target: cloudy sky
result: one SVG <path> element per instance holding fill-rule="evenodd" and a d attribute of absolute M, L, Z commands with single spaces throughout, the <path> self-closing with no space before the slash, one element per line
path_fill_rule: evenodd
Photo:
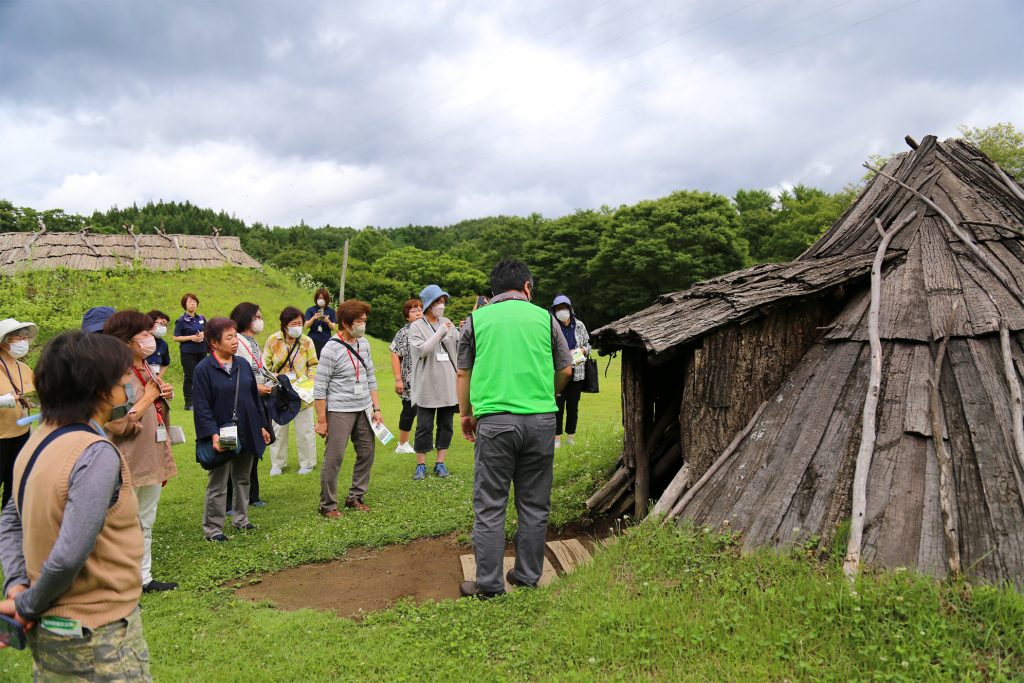
<path fill-rule="evenodd" d="M 863 175 L 858 164 L 870 154 L 904 150 L 903 135 L 954 135 L 958 125 L 986 126 L 1003 120 L 1024 126 L 1024 64 L 1019 45 L 1024 6 L 1019 0 L 452 0 L 352 2 L 305 1 L 283 2 L 0 0 L 0 196 L 19 205 L 82 212 L 161 199 L 191 202 L 271 225 L 365 225 L 446 224 L 483 215 L 540 213 L 546 216 L 657 197 L 681 188 L 733 193 L 736 189 L 806 183 L 834 190 Z"/>

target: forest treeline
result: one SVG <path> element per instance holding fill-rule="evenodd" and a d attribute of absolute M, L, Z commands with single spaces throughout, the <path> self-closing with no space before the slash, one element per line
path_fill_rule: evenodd
<path fill-rule="evenodd" d="M 244 249 L 261 262 L 301 274 L 338 292 L 344 240 L 351 240 L 346 295 L 367 299 L 376 307 L 369 324 L 371 334 L 386 336 L 401 324 L 401 304 L 427 283 L 438 282 L 452 294 L 452 317 L 460 317 L 469 311 L 477 294 L 486 293 L 489 269 L 501 258 L 514 257 L 526 261 L 534 271 L 538 303 L 565 292 L 573 299 L 579 316 L 592 328 L 649 305 L 658 294 L 684 289 L 696 282 L 760 262 L 792 260 L 843 212 L 855 195 L 852 190 L 831 194 L 817 188 L 798 186 L 776 197 L 766 190 L 741 190 L 732 198 L 708 192 L 679 191 L 661 198 L 613 208 L 579 211 L 559 218 L 502 216 L 474 219 L 443 227 L 413 225 L 391 228 L 312 227 L 304 224 L 288 227 L 270 227 L 257 223 L 249 225 L 234 216 L 184 202 L 160 202 L 96 212 L 87 217 L 56 210 L 38 211 L 0 200 L 0 232 L 35 230 L 41 218 L 49 231 L 77 231 L 86 227 L 97 233 L 121 232 L 127 224 L 146 234 L 158 226 L 169 233 L 210 235 L 215 226 L 222 235 L 239 236 Z"/>
<path fill-rule="evenodd" d="M 522 258 L 535 272 L 537 303 L 548 303 L 558 292 L 571 296 L 581 319 L 594 328 L 649 305 L 660 294 L 684 289 L 696 282 L 758 263 L 793 260 L 848 208 L 860 188 L 852 186 L 834 194 L 800 184 L 776 196 L 764 189 L 740 190 L 733 196 L 689 190 L 616 208 L 603 207 L 554 218 L 533 215 L 477 218 L 448 226 L 365 227 L 307 226 L 269 227 L 260 223 L 249 225 L 234 216 L 184 202 L 161 202 L 97 212 L 87 217 L 55 210 L 38 211 L 0 200 L 0 232 L 36 230 L 40 218 L 51 231 L 77 231 L 86 227 L 96 232 L 121 232 L 127 224 L 144 233 L 161 226 L 167 233 L 210 234 L 215 226 L 221 234 L 239 236 L 244 249 L 258 260 L 301 275 L 308 284 L 320 283 L 337 293 L 344 240 L 351 240 L 346 294 L 370 301 L 375 308 L 368 325 L 371 335 L 387 337 L 402 324 L 401 304 L 428 283 L 442 284 L 454 297 L 448 312 L 455 320 L 467 313 L 477 295 L 487 290 L 487 275 L 495 262 L 504 257 Z M 962 134 L 1018 179 L 1024 181 L 1024 132 L 1007 122 L 984 128 L 959 128 Z"/>

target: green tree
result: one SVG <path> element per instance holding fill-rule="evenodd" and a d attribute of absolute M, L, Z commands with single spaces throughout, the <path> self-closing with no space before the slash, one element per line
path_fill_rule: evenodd
<path fill-rule="evenodd" d="M 778 209 L 776 201 L 769 191 L 761 189 L 741 190 L 737 191 L 733 200 L 739 213 L 740 233 L 748 243 L 750 256 L 754 261 L 759 262 L 765 260 L 764 253 L 764 244 L 771 236 L 777 219 Z"/>
<path fill-rule="evenodd" d="M 779 206 L 771 234 L 762 243 L 757 260 L 769 262 L 783 262 L 795 259 L 821 236 L 842 214 L 851 203 L 855 195 L 855 190 L 849 189 L 831 195 L 820 189 L 797 184 L 793 189 L 784 191 L 779 199 Z"/>
<path fill-rule="evenodd" d="M 1024 182 L 1024 130 L 1019 130 L 1011 123 L 998 123 L 985 128 L 970 128 L 962 124 L 958 129 L 966 140 L 977 147 L 1000 166 L 1006 173 L 1020 182 Z"/>

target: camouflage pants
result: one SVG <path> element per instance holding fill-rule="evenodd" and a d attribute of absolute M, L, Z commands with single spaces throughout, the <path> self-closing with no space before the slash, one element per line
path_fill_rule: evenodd
<path fill-rule="evenodd" d="M 46 631 L 38 624 L 28 633 L 28 640 L 34 659 L 34 681 L 41 683 L 53 681 L 97 681 L 110 682 L 133 681 L 150 681 L 148 648 L 144 638 L 139 607 L 127 617 L 94 630 L 83 629 L 83 638 L 63 636 Z"/>

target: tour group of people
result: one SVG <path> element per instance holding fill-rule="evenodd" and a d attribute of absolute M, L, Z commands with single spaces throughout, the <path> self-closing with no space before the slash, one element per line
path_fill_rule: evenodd
<path fill-rule="evenodd" d="M 196 459 L 208 472 L 201 527 L 208 542 L 224 542 L 227 517 L 238 531 L 255 530 L 248 508 L 261 505 L 258 464 L 270 447 L 270 477 L 286 471 L 292 423 L 301 476 L 317 469 L 315 436 L 325 439 L 318 512 L 328 519 L 341 517 L 337 484 L 344 453 L 350 439 L 356 452 L 352 480 L 342 505 L 365 513 L 377 431 L 382 425 L 380 396 L 366 326 L 371 304 L 353 298 L 333 307 L 329 291 L 321 287 L 305 311 L 289 305 L 277 314 L 276 330 L 259 345 L 266 326 L 260 305 L 242 301 L 225 317 L 204 318 L 197 294 L 185 293 L 180 302 L 183 312 L 173 323 L 165 312 L 91 308 L 83 316 L 81 330 L 62 333 L 44 345 L 34 371 L 23 361 L 39 331 L 34 323 L 0 320 L 0 484 L 3 488 L 0 546 L 6 600 L 0 601 L 0 645 L 31 646 L 36 671 L 148 678 L 148 658 L 138 608 L 140 593 L 173 590 L 177 583 L 153 578 L 151 543 L 162 488 L 178 473 L 171 446 L 184 440 L 169 407 L 176 391 L 164 376 L 172 361 L 168 337 L 177 344 L 183 376 L 182 399 L 194 422 Z M 414 481 L 428 477 L 427 456 L 433 453 L 432 476 L 449 477 L 446 461 L 458 413 L 461 435 L 475 444 L 473 539 L 479 578 L 460 587 L 461 595 L 487 599 L 504 593 L 504 585 L 535 586 L 542 571 L 554 449 L 574 444 L 589 336 L 567 296 L 558 295 L 547 310 L 532 304 L 533 277 L 525 263 L 509 260 L 498 263 L 491 274 L 491 297 L 479 296 L 471 314 L 457 324 L 444 314 L 451 296 L 440 286 L 432 283 L 402 306 L 406 322 L 390 344 L 395 392 L 402 402 L 397 453 L 416 454 Z M 504 521 L 510 483 L 515 485 L 519 525 L 516 566 L 503 577 Z"/>

